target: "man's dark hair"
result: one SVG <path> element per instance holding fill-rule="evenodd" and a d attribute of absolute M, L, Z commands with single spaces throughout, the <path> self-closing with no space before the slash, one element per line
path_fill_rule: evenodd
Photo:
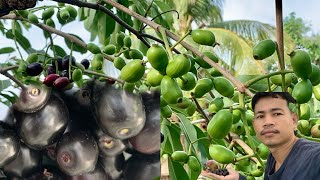
<path fill-rule="evenodd" d="M 254 111 L 256 103 L 262 98 L 266 97 L 279 98 L 286 100 L 288 105 L 290 104 L 288 103 L 294 103 L 297 101 L 287 92 L 257 92 L 252 99 L 252 108 Z"/>

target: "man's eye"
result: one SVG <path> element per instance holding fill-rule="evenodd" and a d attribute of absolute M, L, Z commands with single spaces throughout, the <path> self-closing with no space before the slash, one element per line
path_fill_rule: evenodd
<path fill-rule="evenodd" d="M 256 116 L 256 120 L 257 119 L 263 118 L 263 115 L 260 115 Z"/>
<path fill-rule="evenodd" d="M 276 116 L 282 115 L 282 113 L 274 113 L 275 117 Z"/>

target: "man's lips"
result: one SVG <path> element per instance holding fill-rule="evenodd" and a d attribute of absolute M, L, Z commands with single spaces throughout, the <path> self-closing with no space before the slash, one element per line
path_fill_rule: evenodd
<path fill-rule="evenodd" d="M 261 130 L 260 135 L 264 135 L 268 133 L 279 133 L 279 131 L 274 129 L 266 129 L 262 131 Z"/>

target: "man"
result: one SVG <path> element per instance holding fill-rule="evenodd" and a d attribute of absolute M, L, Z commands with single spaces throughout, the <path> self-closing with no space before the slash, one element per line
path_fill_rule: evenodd
<path fill-rule="evenodd" d="M 268 147 L 270 151 L 267 161 L 264 177 L 265 180 L 283 180 L 281 179 L 290 180 L 301 180 L 305 179 L 307 180 L 320 179 L 320 143 L 313 142 L 305 139 L 300 139 L 295 136 L 294 131 L 296 131 L 297 127 L 298 116 L 289 109 L 289 103 L 295 103 L 294 99 L 288 92 L 259 92 L 252 98 L 252 108 L 254 112 L 254 119 L 252 123 L 258 139 Z M 210 173 L 202 173 L 203 175 L 214 179 L 231 180 L 245 179 L 243 176 L 229 167 L 228 170 L 230 174 L 227 176 L 220 176 Z"/>

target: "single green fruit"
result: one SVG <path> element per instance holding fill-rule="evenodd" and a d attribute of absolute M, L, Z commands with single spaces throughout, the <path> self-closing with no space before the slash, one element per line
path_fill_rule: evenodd
<path fill-rule="evenodd" d="M 108 44 L 108 45 L 104 47 L 103 52 L 109 55 L 111 55 L 115 54 L 116 50 L 116 46 L 112 44 Z"/>
<path fill-rule="evenodd" d="M 47 25 L 53 28 L 55 28 L 55 24 L 53 20 L 50 18 L 46 20 L 45 23 Z"/>
<path fill-rule="evenodd" d="M 160 97 L 160 107 L 164 107 L 165 106 L 169 104 L 164 100 L 164 99 L 162 95 Z M 160 86 L 160 90 L 161 92 L 161 88 Z"/>
<path fill-rule="evenodd" d="M 320 84 L 319 84 L 315 86 L 313 86 L 313 93 L 315 98 L 319 101 L 320 101 Z"/>
<path fill-rule="evenodd" d="M 187 163 L 190 169 L 195 172 L 200 172 L 201 170 L 201 165 L 197 158 L 193 156 L 189 156 L 188 161 Z"/>
<path fill-rule="evenodd" d="M 183 97 L 182 100 L 183 101 L 178 103 L 175 105 L 179 108 L 185 109 L 189 107 L 190 106 L 192 102 L 189 98 L 185 97 Z"/>
<path fill-rule="evenodd" d="M 191 63 L 189 59 L 184 55 L 182 54 L 178 54 L 174 59 L 170 61 L 166 68 L 166 74 L 172 78 L 176 78 L 181 76 L 189 72 L 189 71 L 191 67 Z"/>
<path fill-rule="evenodd" d="M 61 19 L 66 21 L 67 20 L 70 18 L 70 14 L 68 10 L 64 8 L 65 9 L 60 10 L 59 13 Z"/>
<path fill-rule="evenodd" d="M 103 61 L 98 60 L 97 58 L 93 58 L 91 62 L 91 66 L 93 70 L 101 70 L 103 65 Z"/>
<path fill-rule="evenodd" d="M 258 177 L 262 176 L 264 172 L 262 167 L 260 166 L 262 165 L 253 165 L 257 167 L 253 168 L 254 169 L 250 172 L 252 176 L 257 177 Z"/>
<path fill-rule="evenodd" d="M 256 44 L 253 48 L 253 58 L 256 60 L 262 60 L 271 56 L 275 51 L 277 47 L 276 43 L 273 41 L 269 39 L 265 40 L 263 40 Z"/>
<path fill-rule="evenodd" d="M 123 67 L 120 73 L 120 78 L 127 82 L 131 82 L 131 83 L 135 82 L 139 80 L 143 77 L 145 70 L 145 66 L 143 62 L 144 61 L 138 60 L 133 60 L 131 61 Z"/>
<path fill-rule="evenodd" d="M 26 60 L 29 64 L 33 63 L 38 61 L 38 54 L 36 53 L 33 53 L 29 54 L 29 55 Z"/>
<path fill-rule="evenodd" d="M 172 112 L 171 108 L 167 105 L 162 107 L 161 106 L 160 111 L 161 115 L 165 118 L 170 118 L 172 114 Z"/>
<path fill-rule="evenodd" d="M 320 124 L 314 124 L 316 125 L 312 126 L 311 131 L 311 136 L 314 138 L 320 138 Z"/>
<path fill-rule="evenodd" d="M 54 13 L 54 9 L 55 8 L 52 7 L 48 8 L 42 12 L 42 19 L 45 20 L 46 20 L 52 17 Z"/>
<path fill-rule="evenodd" d="M 309 55 L 306 51 L 300 50 L 295 50 L 289 54 L 290 58 L 291 65 L 294 72 L 298 77 L 302 77 L 300 78 L 306 79 L 312 74 L 312 70 L 311 59 Z"/>
<path fill-rule="evenodd" d="M 276 85 L 281 86 L 282 86 L 282 75 L 280 74 L 276 75 L 275 75 L 270 78 L 271 82 Z M 292 82 L 292 75 L 290 74 L 285 74 L 285 86 L 289 86 Z"/>
<path fill-rule="evenodd" d="M 213 86 L 213 83 L 211 79 L 207 78 L 203 78 L 199 80 L 198 81 L 194 89 L 194 95 L 196 98 L 200 98 L 207 93 L 212 90 Z"/>
<path fill-rule="evenodd" d="M 210 75 L 214 77 L 218 77 L 223 75 L 218 71 L 218 70 L 214 68 L 209 68 L 211 69 L 208 69 Z"/>
<path fill-rule="evenodd" d="M 212 68 L 212 66 L 205 61 L 205 60 L 200 57 L 197 56 L 195 59 L 196 63 L 201 67 L 207 69 Z M 219 59 L 211 52 L 210 51 L 206 51 L 204 52 L 202 53 L 214 62 L 217 63 L 218 63 Z"/>
<path fill-rule="evenodd" d="M 82 79 L 82 71 L 79 69 L 75 69 L 72 74 L 72 80 L 76 82 Z"/>
<path fill-rule="evenodd" d="M 312 63 L 311 66 L 312 64 L 312 72 L 309 77 L 309 79 L 311 82 L 313 86 L 315 86 L 319 84 L 320 82 L 320 68 L 316 66 L 316 65 Z"/>
<path fill-rule="evenodd" d="M 33 23 L 36 24 L 38 24 L 39 23 L 38 18 L 36 15 L 31 12 L 28 14 L 28 20 Z"/>
<path fill-rule="evenodd" d="M 309 135 L 310 134 L 310 130 L 311 128 L 310 124 L 308 120 L 299 120 L 298 123 L 297 127 L 300 132 L 305 135 Z"/>
<path fill-rule="evenodd" d="M 26 18 L 28 18 L 29 11 L 27 10 L 17 10 L 18 14 L 23 17 Z"/>
<path fill-rule="evenodd" d="M 138 59 L 142 60 L 143 59 L 143 55 L 142 52 L 137 49 L 130 49 L 129 54 L 129 56 L 133 59 Z"/>
<path fill-rule="evenodd" d="M 221 110 L 224 106 L 223 98 L 217 97 L 219 98 L 216 98 L 212 101 L 210 103 L 208 108 L 208 112 L 215 113 Z"/>
<path fill-rule="evenodd" d="M 235 156 L 234 152 L 227 148 L 221 145 L 216 145 L 211 144 L 209 147 L 209 153 L 212 158 L 219 163 L 224 164 L 228 164 L 234 162 Z"/>
<path fill-rule="evenodd" d="M 76 19 L 77 15 L 77 11 L 73 6 L 69 5 L 68 4 L 65 8 L 69 13 L 71 18 Z"/>
<path fill-rule="evenodd" d="M 303 103 L 305 104 L 300 104 L 300 115 L 299 119 L 309 120 L 311 116 L 311 109 L 308 103 Z"/>
<path fill-rule="evenodd" d="M 116 36 L 116 42 L 118 46 L 122 47 L 124 44 L 123 39 L 124 41 L 125 35 L 123 32 L 118 32 Z"/>
<path fill-rule="evenodd" d="M 232 114 L 229 110 L 225 109 L 222 109 L 215 114 L 208 124 L 207 129 L 208 134 L 211 138 L 220 139 L 224 138 L 229 132 L 231 129 L 233 122 L 232 118 Z"/>
<path fill-rule="evenodd" d="M 193 73 L 189 72 L 185 74 L 181 77 L 183 78 L 178 78 L 176 79 L 178 84 L 181 89 L 185 91 L 189 91 L 193 89 L 196 85 L 197 82 L 196 77 Z"/>
<path fill-rule="evenodd" d="M 232 125 L 231 132 L 232 132 L 238 135 L 242 135 L 245 131 L 243 124 L 240 120 L 238 123 Z"/>
<path fill-rule="evenodd" d="M 311 80 L 305 79 L 307 80 L 302 80 L 295 85 L 292 92 L 292 95 L 295 99 L 297 103 L 301 104 L 306 103 L 311 99 L 312 95 L 312 85 L 310 81 Z"/>
<path fill-rule="evenodd" d="M 85 69 L 84 65 L 78 62 L 75 63 L 76 67 L 77 67 L 83 72 L 84 72 L 86 68 Z"/>
<path fill-rule="evenodd" d="M 161 81 L 164 76 L 165 75 L 163 75 L 158 71 L 152 68 L 148 73 L 146 77 L 146 80 L 147 84 L 153 87 L 159 86 L 161 83 Z"/>
<path fill-rule="evenodd" d="M 127 59 L 132 59 L 129 53 L 130 51 L 131 50 L 127 50 L 123 52 L 124 57 Z"/>
<path fill-rule="evenodd" d="M 113 62 L 115 67 L 120 70 L 126 65 L 126 64 L 125 60 L 121 57 L 115 57 Z"/>
<path fill-rule="evenodd" d="M 186 163 L 188 162 L 188 158 L 189 158 L 188 154 L 184 151 L 174 151 L 171 155 L 172 160 L 177 162 Z"/>
<path fill-rule="evenodd" d="M 101 53 L 101 51 L 99 47 L 100 46 L 95 45 L 97 44 L 92 43 L 88 43 L 87 46 L 87 48 L 91 53 L 96 54 Z"/>
<path fill-rule="evenodd" d="M 125 82 L 123 86 L 123 89 L 127 91 L 128 92 L 133 92 L 133 91 L 135 87 L 135 83 L 131 83 Z"/>
<path fill-rule="evenodd" d="M 269 150 L 267 146 L 262 143 L 260 143 L 257 147 L 256 152 L 257 150 L 257 153 L 260 157 L 261 158 L 265 160 L 265 158 L 266 160 L 269 154 Z"/>
<path fill-rule="evenodd" d="M 246 116 L 246 120 L 249 126 L 252 126 L 252 122 L 254 118 L 254 112 L 252 110 L 248 110 L 245 112 Z"/>
<path fill-rule="evenodd" d="M 165 101 L 169 104 L 175 104 L 182 101 L 182 99 L 183 95 L 181 90 L 176 81 L 168 76 L 164 76 L 162 79 L 160 86 L 161 86 L 161 93 Z"/>
<path fill-rule="evenodd" d="M 230 82 L 230 81 L 223 77 L 217 77 L 213 79 L 213 81 L 214 87 L 217 92 L 223 96 L 228 97 L 229 97 L 229 98 L 233 96 L 234 92 L 234 88 Z"/>
<path fill-rule="evenodd" d="M 237 109 L 234 109 L 232 113 L 233 115 L 233 124 L 235 124 L 239 122 L 241 118 L 241 110 Z"/>
<path fill-rule="evenodd" d="M 203 30 L 199 29 L 197 30 L 192 30 L 191 35 L 192 38 L 194 42 L 195 42 L 202 45 L 213 46 L 215 43 L 215 36 L 212 32 L 208 30 Z"/>
<path fill-rule="evenodd" d="M 169 60 L 168 61 L 168 56 L 164 48 L 161 46 L 157 44 L 153 44 L 148 50 L 146 55 L 149 62 L 153 68 L 157 70 L 163 74 L 165 74 L 166 68 L 168 64 Z"/>
<path fill-rule="evenodd" d="M 130 48 L 132 44 L 131 37 L 129 36 L 125 36 L 123 40 L 124 47 L 125 46 L 127 47 Z"/>
<path fill-rule="evenodd" d="M 191 116 L 195 113 L 196 109 L 197 108 L 195 103 L 193 101 L 188 108 L 186 110 L 187 115 L 190 116 Z"/>

